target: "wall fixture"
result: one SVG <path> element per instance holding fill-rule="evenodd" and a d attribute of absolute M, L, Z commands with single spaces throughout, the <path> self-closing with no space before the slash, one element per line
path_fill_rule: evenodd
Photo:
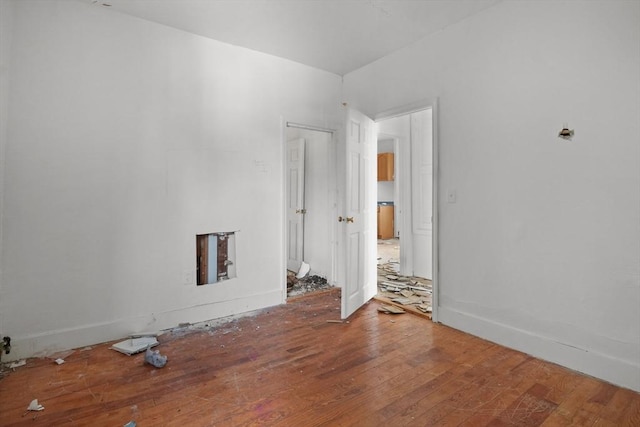
<path fill-rule="evenodd" d="M 571 140 L 574 134 L 574 130 L 572 129 L 568 129 L 568 125 L 566 124 L 565 124 L 562 130 L 559 132 L 558 137 L 567 140 Z"/>

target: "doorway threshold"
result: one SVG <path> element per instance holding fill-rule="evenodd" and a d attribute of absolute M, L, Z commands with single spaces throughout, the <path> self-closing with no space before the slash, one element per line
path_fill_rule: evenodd
<path fill-rule="evenodd" d="M 386 262 L 378 264 L 377 269 L 378 291 L 374 299 L 385 304 L 392 305 L 413 314 L 432 320 L 432 281 L 424 278 L 412 276 L 403 276 L 398 273 L 397 264 L 395 260 L 391 259 Z"/>

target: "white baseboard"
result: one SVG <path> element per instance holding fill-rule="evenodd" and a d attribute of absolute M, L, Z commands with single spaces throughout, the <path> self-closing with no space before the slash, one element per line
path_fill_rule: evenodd
<path fill-rule="evenodd" d="M 439 306 L 438 311 L 438 321 L 443 324 L 496 343 L 566 367 L 635 391 L 640 391 L 640 364 L 617 358 L 608 355 L 579 348 L 556 341 L 551 338 L 538 335 L 484 318 L 445 307 Z"/>
<path fill-rule="evenodd" d="M 84 325 L 76 327 L 51 331 L 25 336 L 12 336 L 12 348 L 10 354 L 2 354 L 2 362 L 12 361 L 32 357 L 42 357 L 70 349 L 76 349 L 101 343 L 125 338 L 134 333 L 158 331 L 175 327 L 182 323 L 197 323 L 282 304 L 282 290 L 276 290 L 266 293 L 232 300 L 208 303 L 174 310 L 162 313 L 153 313 L 136 315 L 107 322 Z"/>

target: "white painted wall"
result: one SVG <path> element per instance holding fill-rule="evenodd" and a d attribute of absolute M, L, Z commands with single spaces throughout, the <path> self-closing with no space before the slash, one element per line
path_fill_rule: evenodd
<path fill-rule="evenodd" d="M 5 156 L 7 137 L 8 107 L 9 77 L 9 62 L 12 34 L 12 2 L 0 1 L 0 242 L 3 240 L 4 194 L 4 184 Z M 2 254 L 3 248 L 0 243 L 0 301 L 5 299 L 3 288 L 3 271 Z M 0 338 L 6 335 L 3 325 L 3 307 L 0 302 Z M 3 355 L 1 349 L 0 351 L 0 359 Z"/>
<path fill-rule="evenodd" d="M 331 250 L 334 232 L 332 222 L 334 218 L 333 212 L 336 201 L 335 170 L 331 164 L 335 151 L 334 142 L 330 133 L 296 128 L 287 128 L 287 140 L 299 138 L 304 138 L 306 142 L 305 147 L 305 208 L 307 212 L 304 219 L 304 261 L 308 263 L 311 269 L 309 274 L 323 277 L 331 280 L 332 265 Z"/>
<path fill-rule="evenodd" d="M 14 338 L 13 358 L 114 339 L 135 331 L 160 329 L 278 304 L 284 300 L 282 119 L 337 128 L 341 81 L 338 76 L 288 61 L 210 40 L 77 1 L 16 1 L 11 19 L 3 15 L 2 36 L 11 35 L 11 54 L 2 49 L 2 85 L 6 84 L 6 64 L 10 64 L 11 90 L 1 92 L 2 146 L 6 146 L 2 248 L 2 296 L 0 306 L 2 332 Z M 195 235 L 201 233 L 236 230 L 237 278 L 208 286 L 195 286 Z M 12 30 L 4 28 L 6 19 L 10 19 Z"/>
<path fill-rule="evenodd" d="M 393 181 L 377 181 L 377 201 L 380 202 L 395 202 L 395 180 Z M 394 139 L 384 139 L 382 140 L 378 140 L 377 145 L 377 153 L 394 153 Z"/>
<path fill-rule="evenodd" d="M 394 198 L 394 188 L 393 181 L 378 181 L 378 201 L 383 202 L 393 202 Z"/>
<path fill-rule="evenodd" d="M 394 188 L 393 181 L 378 181 L 378 201 L 383 202 L 393 202 L 394 198 Z"/>
<path fill-rule="evenodd" d="M 345 100 L 370 115 L 428 98 L 439 98 L 440 226 L 440 321 L 455 327 L 630 388 L 640 391 L 640 136 L 640 2 L 630 1 L 522 1 L 502 3 L 344 77 Z M 556 137 L 565 122 L 576 131 L 571 143 Z M 458 202 L 448 205 L 445 191 L 455 188 Z"/>
<path fill-rule="evenodd" d="M 394 140 L 392 139 L 378 139 L 377 146 L 377 153 L 395 152 L 394 151 Z"/>

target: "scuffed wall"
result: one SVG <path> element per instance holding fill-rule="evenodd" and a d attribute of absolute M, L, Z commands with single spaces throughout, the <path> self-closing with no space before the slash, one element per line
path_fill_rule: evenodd
<path fill-rule="evenodd" d="M 439 100 L 439 242 L 439 320 L 455 327 L 630 388 L 640 389 L 640 172 L 640 3 L 629 1 L 522 1 L 502 3 L 344 77 L 345 100 L 371 116 L 428 98 Z M 556 137 L 565 124 L 576 131 L 571 142 Z M 457 203 L 446 203 L 447 190 L 456 190 Z"/>
<path fill-rule="evenodd" d="M 3 49 L 2 64 L 10 63 L 12 78 L 8 98 L 2 249 L 3 280 L 0 307 L 3 331 L 14 337 L 14 358 L 114 339 L 130 333 L 172 327 L 181 322 L 200 321 L 281 303 L 284 296 L 282 119 L 336 128 L 341 80 L 338 76 L 288 61 L 196 36 L 88 4 L 74 1 L 15 1 L 10 58 Z M 237 278 L 210 286 L 195 286 L 195 235 L 221 231 L 236 231 Z"/>
<path fill-rule="evenodd" d="M 10 76 L 9 73 L 9 61 L 12 35 L 13 11 L 11 2 L 0 2 L 0 243 L 3 238 L 3 223 L 2 219 L 4 215 L 3 204 L 4 206 L 4 188 L 5 154 L 7 139 L 7 129 L 9 113 L 8 97 Z M 0 245 L 0 301 L 4 300 L 3 284 L 2 245 Z M 4 314 L 2 304 L 0 304 L 0 338 L 7 335 L 3 328 Z M 3 356 L 0 351 L 0 358 Z"/>

